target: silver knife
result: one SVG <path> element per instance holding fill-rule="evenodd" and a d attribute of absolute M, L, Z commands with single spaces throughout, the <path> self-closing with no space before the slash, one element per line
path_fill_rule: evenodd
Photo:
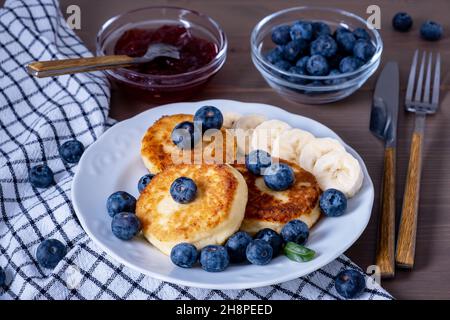
<path fill-rule="evenodd" d="M 373 98 L 370 121 L 370 131 L 377 137 L 385 143 L 384 162 L 384 170 L 381 194 L 381 212 L 379 222 L 379 235 L 376 258 L 376 264 L 380 269 L 381 276 L 385 278 L 394 276 L 395 269 L 394 264 L 395 228 L 395 186 L 396 164 L 396 147 L 397 125 L 399 102 L 399 68 L 396 62 L 391 61 L 386 64 L 377 81 Z"/>

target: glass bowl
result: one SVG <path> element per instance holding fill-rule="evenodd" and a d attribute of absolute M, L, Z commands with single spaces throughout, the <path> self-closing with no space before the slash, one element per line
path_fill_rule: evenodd
<path fill-rule="evenodd" d="M 114 54 L 114 48 L 117 41 L 124 32 L 132 28 L 149 29 L 156 29 L 164 25 L 181 25 L 190 29 L 194 36 L 210 41 L 216 45 L 218 52 L 214 59 L 204 66 L 192 71 L 171 75 L 162 75 L 146 74 L 126 68 L 120 68 L 106 71 L 107 75 L 119 88 L 136 97 L 141 97 L 147 100 L 168 101 L 182 100 L 190 96 L 203 86 L 209 79 L 219 71 L 225 62 L 227 53 L 227 38 L 220 26 L 211 18 L 198 12 L 178 7 L 154 6 L 133 10 L 109 19 L 101 28 L 97 35 L 96 48 L 96 55 L 101 56 Z"/>
<path fill-rule="evenodd" d="M 365 20 L 359 16 L 343 10 L 331 8 L 305 6 L 286 9 L 272 14 L 261 20 L 252 31 L 251 40 L 251 53 L 253 63 L 269 85 L 282 96 L 290 100 L 306 104 L 324 104 L 340 100 L 350 95 L 362 86 L 366 81 L 376 70 L 380 63 L 383 46 L 381 36 L 377 30 L 368 28 Z M 328 76 L 318 76 L 300 75 L 281 70 L 266 60 L 265 55 L 271 49 L 275 47 L 271 40 L 271 32 L 274 27 L 284 24 L 291 24 L 298 20 L 319 21 L 325 22 L 334 30 L 340 26 L 352 29 L 363 28 L 369 33 L 372 42 L 376 49 L 375 53 L 370 60 L 354 72 Z M 336 80 L 339 84 L 326 85 L 321 82 L 327 80 Z M 318 79 L 322 85 L 315 85 Z"/>

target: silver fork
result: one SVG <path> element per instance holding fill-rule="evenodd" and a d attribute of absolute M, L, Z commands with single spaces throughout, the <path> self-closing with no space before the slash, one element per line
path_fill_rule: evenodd
<path fill-rule="evenodd" d="M 424 135 L 425 119 L 427 114 L 433 114 L 437 111 L 439 104 L 440 74 L 441 59 L 439 53 L 437 53 L 434 71 L 433 87 L 431 89 L 431 83 L 433 59 L 433 53 L 423 52 L 418 76 L 416 81 L 416 72 L 419 54 L 419 50 L 416 50 L 411 67 L 408 82 L 405 105 L 407 111 L 415 113 L 415 126 L 412 138 L 406 183 L 396 251 L 396 263 L 399 267 L 412 268 L 414 264 L 414 260 L 419 199 L 422 159 L 422 151 Z M 425 68 L 426 68 L 425 86 L 423 87 Z M 431 102 L 429 97 L 432 91 Z"/>

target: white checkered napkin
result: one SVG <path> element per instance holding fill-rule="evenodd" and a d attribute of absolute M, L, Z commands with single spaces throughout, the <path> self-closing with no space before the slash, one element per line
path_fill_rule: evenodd
<path fill-rule="evenodd" d="M 102 73 L 98 72 L 42 79 L 36 79 L 27 75 L 24 66 L 31 61 L 91 55 L 81 42 L 66 25 L 55 0 L 9 0 L 0 11 L 0 256 L 0 264 L 7 272 L 7 286 L 0 290 L 0 299 L 340 299 L 334 288 L 333 279 L 339 271 L 348 268 L 358 268 L 345 257 L 341 257 L 322 269 L 302 278 L 277 285 L 257 289 L 224 291 L 195 289 L 158 281 L 128 269 L 110 258 L 90 240 L 78 223 L 70 199 L 71 182 L 76 166 L 63 163 L 58 156 L 58 147 L 67 140 L 76 138 L 88 147 L 108 126 L 107 118 L 109 98 L 109 89 L 107 81 Z M 36 263 L 35 250 L 42 240 L 55 237 L 67 245 L 68 253 L 54 270 L 43 269 Z M 34 189 L 27 181 L 29 168 L 40 163 L 46 163 L 53 169 L 57 184 L 47 189 Z M 391 299 L 390 295 L 377 285 L 365 291 L 361 299 Z"/>

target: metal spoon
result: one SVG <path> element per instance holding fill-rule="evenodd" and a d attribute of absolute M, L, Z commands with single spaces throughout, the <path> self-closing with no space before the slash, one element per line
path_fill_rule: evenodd
<path fill-rule="evenodd" d="M 140 57 L 130 57 L 126 55 L 114 55 L 84 58 L 44 61 L 39 61 L 33 62 L 27 65 L 27 70 L 29 74 L 39 78 L 53 76 L 100 70 L 111 69 L 130 66 L 134 64 L 146 63 L 151 61 L 158 57 L 169 57 L 175 59 L 180 59 L 180 54 L 178 48 L 171 45 L 159 43 L 149 45 L 149 46 L 144 56 Z"/>

